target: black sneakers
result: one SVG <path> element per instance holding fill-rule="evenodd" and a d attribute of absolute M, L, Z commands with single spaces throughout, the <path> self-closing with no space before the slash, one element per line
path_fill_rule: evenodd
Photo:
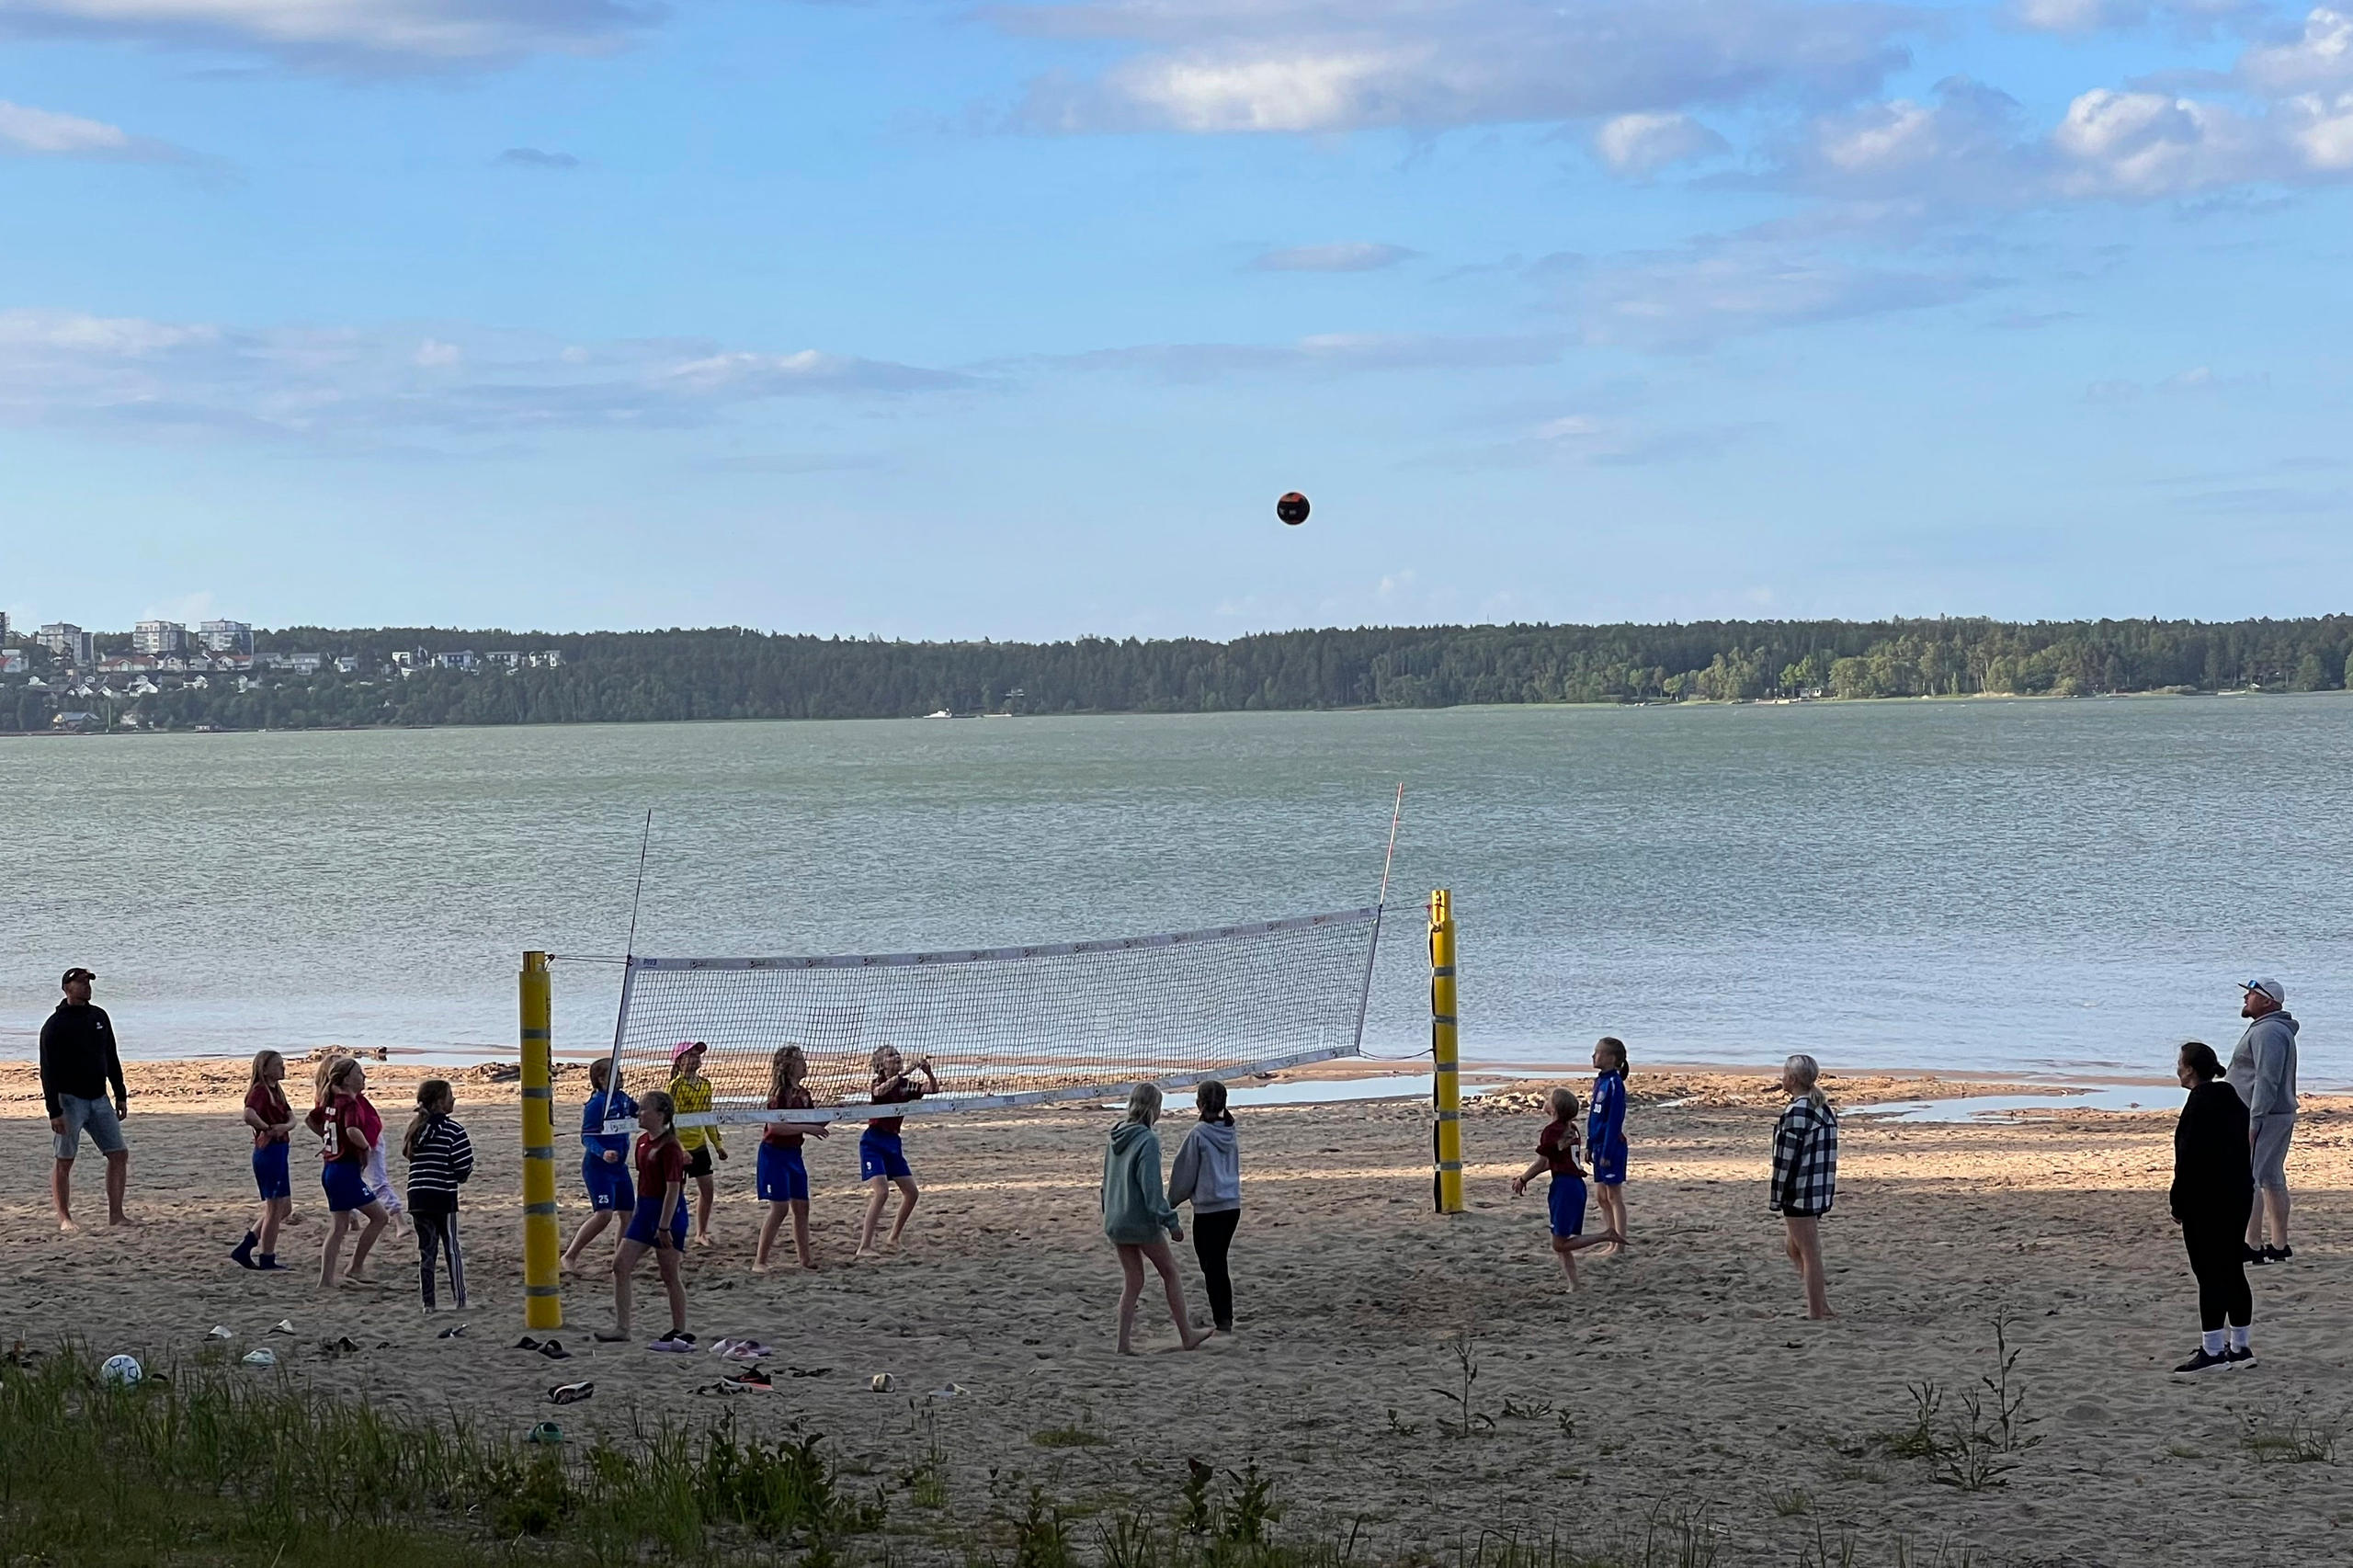
<path fill-rule="evenodd" d="M 2175 1376 L 2183 1376 L 2231 1369 L 2234 1365 L 2227 1351 L 2220 1355 L 2210 1354 L 2201 1347 L 2192 1358 L 2173 1369 Z"/>
<path fill-rule="evenodd" d="M 2225 1358 L 2233 1369 L 2250 1369 L 2256 1366 L 2256 1359 L 2251 1346 L 2227 1348 L 2225 1354 Z"/>
<path fill-rule="evenodd" d="M 2262 1249 L 2261 1261 L 2268 1264 L 2289 1262 L 2294 1256 L 2292 1246 L 2283 1246 L 2276 1247 L 2267 1246 Z"/>

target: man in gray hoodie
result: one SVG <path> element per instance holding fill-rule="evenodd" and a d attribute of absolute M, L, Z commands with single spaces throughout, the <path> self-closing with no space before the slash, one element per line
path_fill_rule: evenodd
<path fill-rule="evenodd" d="M 2250 1020 L 2233 1053 L 2225 1078 L 2246 1104 L 2257 1201 L 2251 1212 L 2245 1235 L 2246 1261 L 2256 1264 L 2285 1262 L 2293 1256 L 2288 1234 L 2290 1199 L 2284 1168 L 2297 1115 L 2296 1070 L 2298 1022 L 2284 1010 L 2285 989 L 2277 979 L 2265 978 L 2244 983 L 2243 1017 Z M 2268 1222 L 2270 1244 L 2264 1244 Z"/>

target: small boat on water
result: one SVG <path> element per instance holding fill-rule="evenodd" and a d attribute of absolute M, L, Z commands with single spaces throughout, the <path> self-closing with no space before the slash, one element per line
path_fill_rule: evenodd
<path fill-rule="evenodd" d="M 949 710 L 944 708 L 925 715 L 924 718 L 936 720 L 954 718 L 956 715 Z"/>

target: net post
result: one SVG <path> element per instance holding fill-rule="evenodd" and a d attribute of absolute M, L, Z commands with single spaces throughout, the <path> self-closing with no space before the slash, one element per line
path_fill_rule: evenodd
<path fill-rule="evenodd" d="M 551 994 L 548 954 L 539 951 L 525 952 L 519 977 L 523 1221 L 526 1327 L 549 1331 L 563 1326 L 553 1148 Z"/>
<path fill-rule="evenodd" d="M 1457 1017 L 1456 936 L 1450 908 L 1450 892 L 1441 889 L 1432 893 L 1429 920 L 1434 1108 L 1436 1114 L 1434 1189 L 1435 1209 L 1439 1214 L 1457 1214 L 1464 1211 Z"/>

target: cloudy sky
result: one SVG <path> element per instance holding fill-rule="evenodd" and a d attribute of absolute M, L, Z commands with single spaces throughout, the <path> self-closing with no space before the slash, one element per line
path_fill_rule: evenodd
<path fill-rule="evenodd" d="M 2342 10 L 2225 0 L 2021 0 L 1933 5 L 1748 0 L 0 0 L 0 610 L 114 628 L 152 613 L 290 622 L 633 626 L 715 623 L 908 636 L 1228 633 L 1327 622 L 1969 613 L 2011 616 L 2295 614 L 2353 608 L 2353 0 Z M 1304 528 L 1275 522 L 1274 497 L 1298 487 L 1316 503 Z"/>

